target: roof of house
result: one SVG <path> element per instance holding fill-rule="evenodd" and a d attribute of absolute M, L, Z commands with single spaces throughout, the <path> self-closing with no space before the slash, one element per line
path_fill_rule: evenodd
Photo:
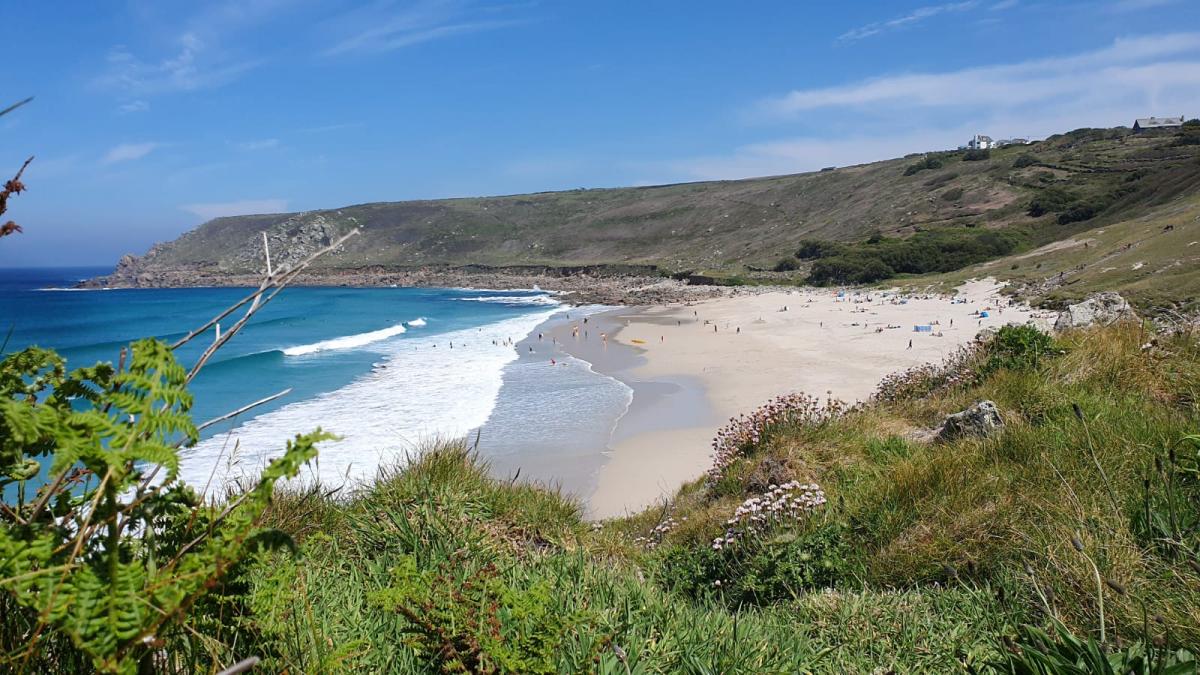
<path fill-rule="evenodd" d="M 1184 116 L 1177 117 L 1159 118 L 1153 116 L 1148 118 L 1140 118 L 1135 121 L 1135 126 L 1142 128 L 1165 127 L 1181 126 L 1184 122 Z"/>

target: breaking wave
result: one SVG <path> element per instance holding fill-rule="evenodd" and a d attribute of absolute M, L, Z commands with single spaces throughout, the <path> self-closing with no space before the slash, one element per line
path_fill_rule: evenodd
<path fill-rule="evenodd" d="M 383 329 L 325 340 L 310 344 L 290 347 L 281 350 L 286 356 L 302 356 L 325 351 L 351 349 L 360 347 L 405 333 L 407 329 L 403 322 Z M 417 327 L 426 325 L 423 317 L 407 322 L 408 326 Z"/>

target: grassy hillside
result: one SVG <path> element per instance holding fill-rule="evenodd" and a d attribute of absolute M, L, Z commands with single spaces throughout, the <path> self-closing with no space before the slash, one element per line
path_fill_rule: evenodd
<path fill-rule="evenodd" d="M 1055 345 L 1020 331 L 959 358 L 951 369 L 925 368 L 885 382 L 875 403 L 837 415 L 820 414 L 803 398 L 776 404 L 726 435 L 728 451 L 710 477 L 683 488 L 672 502 L 627 519 L 589 525 L 576 506 L 555 493 L 490 478 L 462 446 L 442 447 L 403 471 L 388 473 L 372 489 L 338 500 L 312 492 L 277 500 L 268 520 L 300 540 L 300 555 L 275 554 L 244 571 L 241 618 L 217 639 L 243 653 L 263 654 L 273 670 L 387 672 L 944 672 L 1013 667 L 1008 658 L 1031 660 L 1055 643 L 1032 632 L 1057 620 L 1080 638 L 1104 639 L 1104 650 L 1138 655 L 1147 643 L 1159 659 L 1175 648 L 1200 648 L 1200 438 L 1186 439 L 1200 427 L 1200 352 L 1193 337 L 1159 337 L 1152 348 L 1138 325 L 1066 334 Z M 995 400 L 1007 425 L 994 437 L 931 442 L 925 430 L 980 398 Z M 761 521 L 728 521 L 762 492 L 786 505 Z M 1084 658 L 1086 645 L 1062 648 Z"/>
<path fill-rule="evenodd" d="M 364 233 L 318 263 L 328 269 L 412 268 L 430 265 L 467 266 L 653 264 L 665 271 L 736 273 L 771 268 L 807 238 L 855 243 L 871 237 L 906 238 L 918 232 L 954 236 L 986 229 L 1002 231 L 1022 253 L 1102 224 L 1149 218 L 1182 194 L 1196 195 L 1200 180 L 1200 147 L 1172 134 L 1136 135 L 1125 129 L 1076 131 L 1027 146 L 1014 146 L 974 155 L 960 152 L 935 153 L 822 172 L 777 177 L 636 188 L 584 190 L 499 197 L 366 204 L 306 213 L 219 218 L 133 262 L 126 274 L 192 268 L 224 273 L 254 272 L 262 268 L 260 232 L 268 231 L 276 259 L 300 256 L 354 226 Z"/>

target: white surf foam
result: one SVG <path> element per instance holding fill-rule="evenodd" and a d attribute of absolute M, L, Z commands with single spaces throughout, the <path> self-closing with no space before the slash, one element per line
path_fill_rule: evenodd
<path fill-rule="evenodd" d="M 406 324 L 402 323 L 393 326 L 373 331 L 330 339 L 306 345 L 288 347 L 281 350 L 286 356 L 301 356 L 324 351 L 350 349 L 361 347 L 407 332 Z M 407 322 L 409 326 L 424 326 L 426 321 L 422 318 Z"/>
<path fill-rule="evenodd" d="M 557 300 L 546 295 L 541 295 L 537 296 L 488 296 L 468 298 L 459 298 L 459 300 L 468 301 L 501 304 L 509 306 L 559 306 L 561 303 Z"/>
<path fill-rule="evenodd" d="M 180 476 L 195 487 L 203 487 L 215 470 L 214 489 L 241 476 L 253 476 L 272 458 L 280 455 L 287 439 L 318 426 L 342 438 L 321 444 L 316 477 L 329 486 L 373 480 L 380 465 L 402 461 L 430 438 L 457 438 L 482 425 L 490 415 L 500 389 L 504 367 L 518 358 L 514 347 L 502 344 L 507 340 L 521 340 L 555 311 L 548 310 L 436 336 L 412 338 L 386 345 L 390 355 L 378 368 L 336 391 L 290 404 L 250 420 L 230 432 L 209 438 L 184 454 Z M 237 453 L 231 456 L 234 440 L 238 443 Z"/>
<path fill-rule="evenodd" d="M 423 317 L 419 317 L 406 323 L 410 327 L 422 327 L 427 325 L 427 320 Z"/>

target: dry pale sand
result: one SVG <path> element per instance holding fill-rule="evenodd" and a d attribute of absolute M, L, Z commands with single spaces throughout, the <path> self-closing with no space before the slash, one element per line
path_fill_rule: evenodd
<path fill-rule="evenodd" d="M 984 327 L 1046 319 L 1027 307 L 1014 305 L 998 294 L 999 285 L 991 280 L 969 282 L 958 289 L 958 296 L 908 296 L 902 305 L 897 294 L 877 292 L 848 293 L 839 298 L 836 291 L 812 289 L 737 296 L 678 306 L 647 308 L 620 314 L 624 324 L 609 340 L 641 349 L 645 358 L 630 373 L 642 381 L 687 376 L 701 380 L 716 422 L 623 435 L 618 421 L 610 459 L 601 470 L 597 488 L 589 500 L 590 516 L 601 519 L 637 511 L 671 495 L 679 486 L 702 475 L 711 462 L 711 439 L 724 420 L 751 410 L 777 394 L 802 391 L 823 399 L 829 394 L 848 402 L 866 399 L 885 375 L 927 362 L 937 362 L 973 338 Z M 932 333 L 914 333 L 914 324 L 934 324 Z M 991 315 L 983 319 L 973 313 L 985 310 Z"/>

